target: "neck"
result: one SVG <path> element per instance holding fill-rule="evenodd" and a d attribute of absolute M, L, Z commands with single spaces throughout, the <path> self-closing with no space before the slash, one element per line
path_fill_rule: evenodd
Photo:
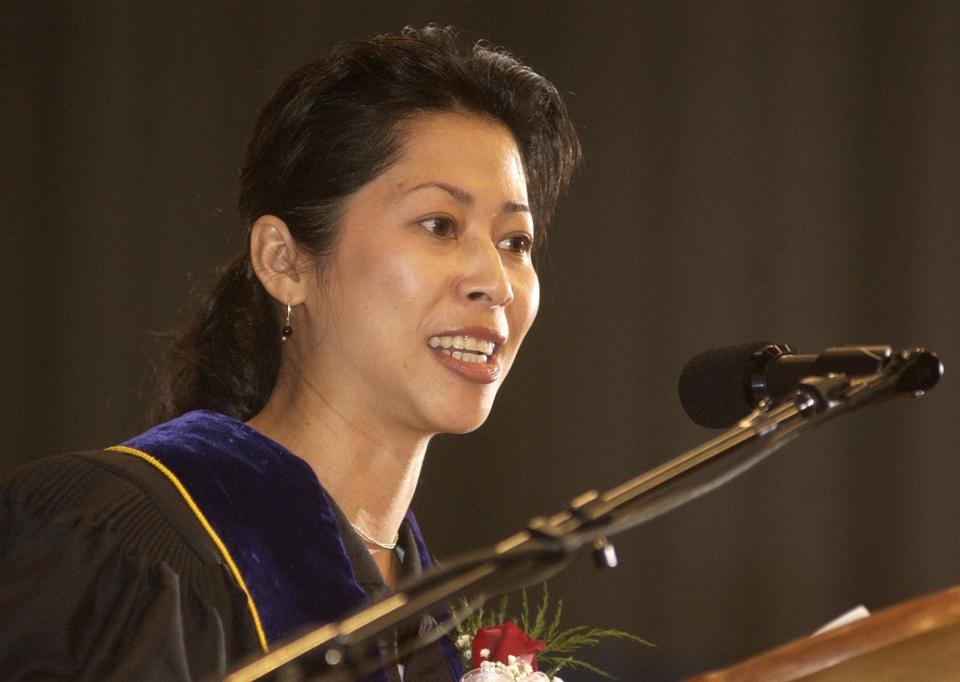
<path fill-rule="evenodd" d="M 348 520 L 382 543 L 392 542 L 411 503 L 430 436 L 405 433 L 399 429 L 389 430 L 371 421 L 352 418 L 312 390 L 293 390 L 286 382 L 280 381 L 263 410 L 248 422 L 250 426 L 283 445 L 308 463 L 325 489 L 333 498 Z"/>

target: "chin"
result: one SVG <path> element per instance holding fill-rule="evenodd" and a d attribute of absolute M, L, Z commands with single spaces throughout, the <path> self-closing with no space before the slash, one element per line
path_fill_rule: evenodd
<path fill-rule="evenodd" d="M 456 434 L 462 434 L 469 433 L 476 430 L 485 423 L 490 413 L 490 409 L 477 409 L 473 411 L 460 412 L 456 414 L 448 414 L 437 420 L 437 432 L 441 433 Z"/>
<path fill-rule="evenodd" d="M 483 424 L 485 420 L 466 426 L 459 426 L 446 429 L 443 430 L 442 433 L 451 434 L 466 434 L 474 431 L 478 429 Z"/>

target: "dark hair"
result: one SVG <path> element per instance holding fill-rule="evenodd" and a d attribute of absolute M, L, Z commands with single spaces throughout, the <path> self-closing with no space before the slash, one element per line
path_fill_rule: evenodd
<path fill-rule="evenodd" d="M 286 79 L 264 107 L 252 135 L 241 173 L 239 207 L 248 230 L 261 215 L 273 214 L 285 221 L 294 239 L 322 263 L 335 249 L 339 213 L 346 198 L 387 169 L 397 158 L 402 140 L 398 124 L 423 112 L 464 111 L 487 117 L 506 126 L 513 134 L 524 162 L 530 205 L 540 241 L 551 219 L 557 199 L 566 186 L 581 153 L 576 133 L 555 86 L 503 50 L 478 43 L 471 47 L 461 44 L 452 29 L 429 26 L 342 45 L 327 56 L 305 66 Z M 245 421 L 261 410 L 276 383 L 280 362 L 279 307 L 256 278 L 247 253 L 224 264 L 214 287 L 187 328 L 176 336 L 163 370 L 153 418 L 160 422 L 193 409 L 211 409 Z"/>

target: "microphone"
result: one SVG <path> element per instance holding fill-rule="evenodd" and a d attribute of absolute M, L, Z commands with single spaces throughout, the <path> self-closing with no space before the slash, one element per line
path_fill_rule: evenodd
<path fill-rule="evenodd" d="M 818 354 L 799 354 L 787 345 L 764 341 L 710 350 L 694 356 L 682 370 L 678 384 L 680 400 L 689 417 L 697 424 L 709 428 L 725 428 L 731 426 L 749 414 L 766 395 L 776 402 L 792 394 L 801 380 L 807 376 L 840 373 L 853 377 L 869 376 L 880 372 L 893 356 L 889 346 L 850 346 L 829 348 Z"/>

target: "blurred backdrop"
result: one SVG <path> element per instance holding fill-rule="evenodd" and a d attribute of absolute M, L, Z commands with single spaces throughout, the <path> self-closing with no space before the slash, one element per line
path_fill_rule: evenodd
<path fill-rule="evenodd" d="M 585 164 L 559 214 L 540 270 L 544 293 L 540 317 L 487 425 L 474 434 L 436 439 L 414 505 L 439 558 L 496 541 L 589 488 L 607 489 L 707 439 L 711 433 L 688 422 L 676 398 L 676 377 L 689 356 L 709 348 L 760 339 L 787 342 L 804 351 L 853 342 L 927 347 L 939 352 L 948 370 L 939 388 L 922 400 L 893 401 L 826 425 L 724 488 L 617 539 L 621 567 L 598 573 L 585 558 L 552 581 L 552 592 L 565 600 L 567 621 L 628 629 L 657 643 L 655 650 L 613 642 L 590 656 L 622 680 L 668 680 L 740 659 L 811 631 L 857 603 L 875 609 L 960 582 L 960 420 L 957 416 L 960 337 L 960 6 L 955 2 L 634 2 L 459 1 L 375 2 L 0 2 L 0 202 L 0 314 L 2 318 L 0 470 L 52 452 L 107 446 L 141 430 L 151 395 L 151 364 L 161 346 L 154 334 L 181 323 L 191 292 L 208 284 L 213 267 L 243 245 L 234 186 L 245 141 L 260 106 L 285 74 L 346 39 L 428 22 L 451 24 L 512 49 L 565 91 L 585 148 Z"/>

